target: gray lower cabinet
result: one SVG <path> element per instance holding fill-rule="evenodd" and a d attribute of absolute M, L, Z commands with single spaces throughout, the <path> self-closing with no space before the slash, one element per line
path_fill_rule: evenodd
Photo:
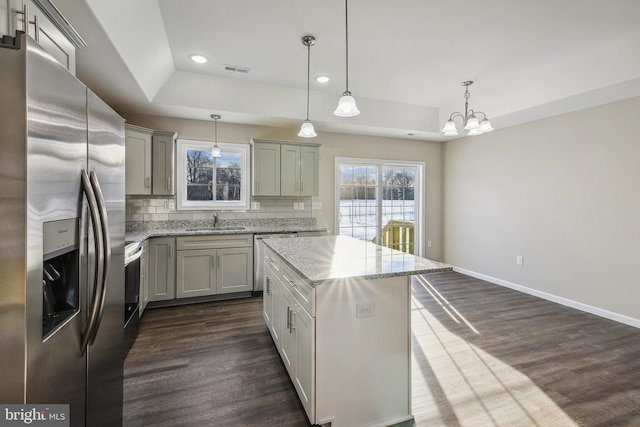
<path fill-rule="evenodd" d="M 148 263 L 149 267 L 148 276 L 149 301 L 162 301 L 174 299 L 176 297 L 175 274 L 175 238 L 171 237 L 161 237 L 149 239 Z"/>
<path fill-rule="evenodd" d="M 149 249 L 149 242 L 145 241 L 143 244 L 143 253 L 140 259 L 140 280 L 139 303 L 139 316 L 141 317 L 149 301 L 149 257 L 148 251 Z"/>
<path fill-rule="evenodd" d="M 263 316 L 277 348 L 280 349 L 280 338 L 282 330 L 282 315 L 281 308 L 282 304 L 281 297 L 283 286 L 276 272 L 279 272 L 280 266 L 276 258 L 265 257 L 264 263 L 263 290 Z"/>
<path fill-rule="evenodd" d="M 186 236 L 177 238 L 177 255 L 176 298 L 185 298 L 251 291 L 253 287 L 253 239 L 251 234 L 245 235 L 226 235 Z"/>
<path fill-rule="evenodd" d="M 270 332 L 309 419 L 315 421 L 315 331 L 316 327 L 314 315 L 315 297 L 314 289 L 290 269 L 281 262 L 280 258 L 267 248 L 264 261 L 265 268 L 263 302 L 263 315 Z"/>

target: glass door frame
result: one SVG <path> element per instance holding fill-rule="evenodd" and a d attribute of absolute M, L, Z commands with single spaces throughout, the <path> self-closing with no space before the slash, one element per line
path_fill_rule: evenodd
<path fill-rule="evenodd" d="M 418 256 L 424 256 L 425 251 L 424 242 L 425 231 L 424 206 L 426 199 L 426 195 L 424 192 L 426 185 L 425 179 L 426 175 L 426 163 L 414 161 L 382 159 L 346 157 L 335 157 L 334 192 L 334 229 L 336 234 L 340 235 L 340 165 L 346 163 L 367 166 L 376 166 L 378 169 L 378 183 L 377 196 L 380 201 L 377 207 L 377 214 L 379 219 L 382 218 L 383 200 L 383 196 L 384 188 L 382 184 L 382 171 L 383 167 L 416 167 L 416 175 L 414 191 L 414 207 L 415 211 L 414 216 L 415 220 L 414 229 L 414 254 Z M 381 242 L 381 238 L 380 234 L 383 224 L 377 224 L 376 242 Z"/>

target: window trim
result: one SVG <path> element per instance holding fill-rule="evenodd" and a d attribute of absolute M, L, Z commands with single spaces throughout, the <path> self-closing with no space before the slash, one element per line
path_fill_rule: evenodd
<path fill-rule="evenodd" d="M 426 186 L 426 163 L 417 161 L 366 158 L 346 157 L 335 157 L 334 172 L 334 230 L 337 235 L 340 231 L 339 223 L 340 209 L 340 163 L 353 163 L 367 165 L 374 165 L 380 168 L 384 166 L 405 166 L 416 167 L 415 195 L 420 198 L 420 203 L 415 203 L 415 225 L 416 229 L 414 245 L 414 254 L 421 257 L 425 252 L 425 245 L 426 225 L 424 213 L 424 205 L 426 202 L 426 196 L 425 192 Z"/>
<path fill-rule="evenodd" d="M 178 139 L 176 144 L 177 148 L 177 210 L 237 210 L 246 211 L 250 205 L 250 189 L 249 185 L 250 165 L 250 145 L 243 143 L 232 143 L 218 142 L 218 145 L 222 152 L 227 151 L 239 152 L 241 155 L 241 187 L 240 192 L 241 198 L 237 201 L 190 201 L 186 200 L 187 190 L 186 165 L 186 151 L 192 149 L 209 151 L 214 147 L 214 142 L 210 141 Z"/>

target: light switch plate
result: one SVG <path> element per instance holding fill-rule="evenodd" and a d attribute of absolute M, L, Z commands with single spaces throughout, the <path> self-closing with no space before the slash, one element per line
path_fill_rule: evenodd
<path fill-rule="evenodd" d="M 357 303 L 356 306 L 356 317 L 358 318 L 367 317 L 371 317 L 375 316 L 375 303 L 369 302 L 367 303 Z"/>
<path fill-rule="evenodd" d="M 318 210 L 322 209 L 322 202 L 312 202 L 312 209 L 314 210 Z"/>

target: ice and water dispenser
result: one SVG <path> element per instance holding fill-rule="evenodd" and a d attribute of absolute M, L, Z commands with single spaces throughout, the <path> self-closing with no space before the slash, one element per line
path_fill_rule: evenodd
<path fill-rule="evenodd" d="M 79 260 L 80 255 L 79 248 L 79 222 L 76 218 L 43 223 L 43 277 L 42 281 L 43 289 L 43 340 L 53 333 L 79 310 L 80 277 Z"/>

